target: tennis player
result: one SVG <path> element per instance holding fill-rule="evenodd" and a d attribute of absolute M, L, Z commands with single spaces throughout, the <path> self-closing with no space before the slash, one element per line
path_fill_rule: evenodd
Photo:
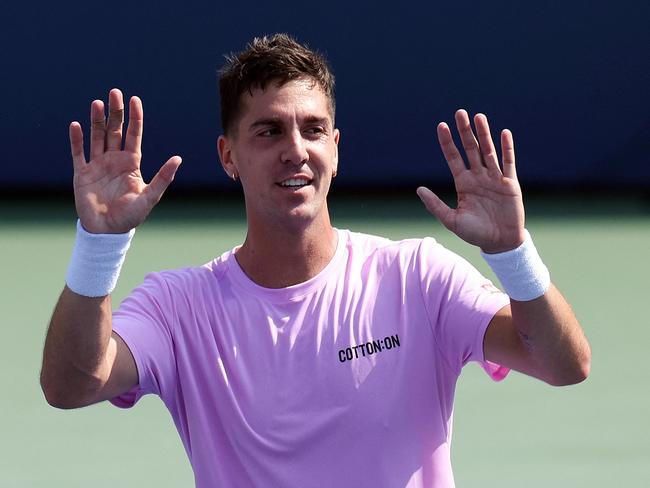
<path fill-rule="evenodd" d="M 128 127 L 123 135 L 124 96 L 116 88 L 109 93 L 107 120 L 103 101 L 92 102 L 89 161 L 84 156 L 82 127 L 75 121 L 70 126 L 76 208 L 78 213 L 77 235 L 64 289 L 54 311 L 45 344 L 41 382 L 48 403 L 59 408 L 75 408 L 107 400 L 121 407 L 132 407 L 144 394 L 159 394 L 173 418 L 193 468 L 197 487 L 453 487 L 450 455 L 453 403 L 456 381 L 465 363 L 476 360 L 495 381 L 503 378 L 513 369 L 557 386 L 584 381 L 590 368 L 590 348 L 570 307 L 554 285 L 524 225 L 524 207 L 516 172 L 513 135 L 505 129 L 500 135 L 500 160 L 485 115 L 470 116 L 462 109 L 455 114 L 455 125 L 465 153 L 463 158 L 446 123 L 438 124 L 437 137 L 455 182 L 459 204 L 452 210 L 427 188 L 416 190 L 427 209 L 458 237 L 477 247 L 500 279 L 504 294 L 464 260 L 429 238 L 396 241 L 332 227 L 326 197 L 338 169 L 340 133 L 335 124 L 334 78 L 323 57 L 284 34 L 253 40 L 244 51 L 229 58 L 220 75 L 222 128 L 217 147 L 224 170 L 243 187 L 248 227 L 245 242 L 204 265 L 152 273 L 113 311 L 110 297 L 134 232 L 160 199 L 182 162 L 177 155 L 166 161 L 148 185 L 140 174 L 143 109 L 139 98 L 130 98 Z"/>

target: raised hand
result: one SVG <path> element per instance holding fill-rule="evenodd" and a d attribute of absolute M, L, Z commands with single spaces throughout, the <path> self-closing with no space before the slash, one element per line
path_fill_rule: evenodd
<path fill-rule="evenodd" d="M 452 209 L 430 190 L 424 187 L 418 188 L 417 192 L 428 210 L 440 220 L 443 225 L 468 243 L 478 246 L 486 253 L 497 253 L 513 249 L 524 241 L 524 210 L 521 191 L 516 175 L 514 146 L 512 134 L 508 129 L 501 132 L 502 168 L 499 164 L 498 156 L 490 134 L 490 130 L 486 116 L 478 113 L 474 118 L 478 141 L 473 132 L 467 112 L 459 109 L 455 114 L 456 124 L 469 165 L 468 169 L 462 157 L 453 141 L 450 129 L 446 123 L 442 122 L 437 127 L 438 140 L 453 177 L 457 194 L 457 207 Z"/>
<path fill-rule="evenodd" d="M 91 127 L 90 160 L 87 164 L 84 153 L 82 128 L 78 122 L 71 122 L 69 132 L 74 170 L 74 188 L 76 209 L 82 225 L 90 233 L 124 233 L 142 223 L 170 184 L 181 162 L 181 157 L 175 156 L 166 161 L 148 185 L 143 181 L 140 169 L 143 126 L 143 108 L 139 97 L 131 97 L 129 107 L 129 121 L 122 150 L 122 135 L 124 115 L 123 95 L 117 88 L 109 92 L 109 117 L 105 119 L 104 104 L 100 99 L 91 103 Z"/>

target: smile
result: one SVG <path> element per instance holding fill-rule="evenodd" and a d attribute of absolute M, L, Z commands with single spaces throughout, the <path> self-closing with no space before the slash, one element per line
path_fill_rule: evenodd
<path fill-rule="evenodd" d="M 310 180 L 303 178 L 290 178 L 279 183 L 280 186 L 287 188 L 300 188 L 310 184 L 311 182 Z"/>

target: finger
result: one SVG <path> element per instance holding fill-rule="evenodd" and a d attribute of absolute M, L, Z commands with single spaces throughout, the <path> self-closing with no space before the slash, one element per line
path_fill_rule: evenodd
<path fill-rule="evenodd" d="M 71 148 L 71 152 L 73 163 L 73 167 L 75 172 L 83 168 L 86 163 L 83 145 L 83 132 L 80 124 L 75 121 L 70 124 L 69 129 L 69 135 Z"/>
<path fill-rule="evenodd" d="M 126 136 L 124 150 L 132 152 L 139 154 L 141 153 L 141 147 L 143 128 L 143 109 L 141 100 L 135 96 L 130 99 L 129 110 L 129 121 Z"/>
<path fill-rule="evenodd" d="M 91 133 L 90 156 L 91 161 L 101 156 L 105 151 L 105 126 L 104 103 L 100 100 L 94 100 L 91 105 Z"/>
<path fill-rule="evenodd" d="M 457 127 L 461 140 L 461 141 L 469 162 L 470 169 L 475 170 L 482 169 L 483 165 L 478 143 L 471 128 L 469 117 L 466 111 L 461 109 L 456 112 L 455 117 Z"/>
<path fill-rule="evenodd" d="M 163 165 L 147 187 L 145 191 L 152 207 L 159 201 L 165 191 L 173 180 L 176 173 L 182 161 L 182 160 L 178 155 L 171 158 Z"/>
<path fill-rule="evenodd" d="M 455 145 L 449 128 L 447 124 L 442 122 L 437 125 L 437 133 L 439 144 L 453 176 L 455 179 L 462 171 L 466 170 L 465 164 L 460 154 Z"/>
<path fill-rule="evenodd" d="M 499 165 L 497 153 L 491 136 L 487 117 L 483 114 L 478 113 L 474 118 L 480 149 L 484 163 L 488 171 L 500 175 L 502 174 Z"/>
<path fill-rule="evenodd" d="M 505 129 L 501 133 L 501 146 L 503 158 L 503 170 L 504 176 L 514 179 L 517 179 L 515 160 L 514 142 L 511 130 Z"/>
<path fill-rule="evenodd" d="M 454 211 L 448 206 L 434 193 L 426 187 L 419 187 L 416 192 L 429 212 L 433 215 L 448 229 L 453 230 L 454 222 Z"/>
<path fill-rule="evenodd" d="M 106 128 L 106 151 L 117 151 L 121 150 L 122 140 L 122 130 L 124 118 L 124 110 L 123 97 L 121 91 L 118 89 L 112 89 L 109 93 L 109 113 Z"/>

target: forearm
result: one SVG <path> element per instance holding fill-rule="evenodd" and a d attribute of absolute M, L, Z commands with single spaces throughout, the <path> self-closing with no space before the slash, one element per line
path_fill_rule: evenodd
<path fill-rule="evenodd" d="M 578 383 L 588 376 L 590 365 L 590 352 L 587 340 L 571 308 L 559 291 L 550 281 L 550 275 L 528 235 L 524 242 L 516 248 L 499 254 L 482 254 L 497 276 L 510 298 L 510 306 L 496 315 L 485 336 L 485 354 L 489 360 L 543 380 L 552 385 L 564 385 Z"/>
<path fill-rule="evenodd" d="M 86 297 L 73 292 L 66 286 L 62 292 L 51 319 L 45 342 L 41 375 L 41 386 L 49 403 L 60 408 L 73 408 L 91 403 L 94 397 L 107 381 L 110 370 L 107 361 L 112 330 L 112 312 L 110 295 L 96 298 Z"/>
<path fill-rule="evenodd" d="M 551 284 L 547 292 L 539 298 L 528 301 L 511 301 L 512 322 L 529 359 L 528 365 L 533 375 L 553 385 L 562 385 L 578 383 L 586 378 L 589 372 L 591 354 L 588 342 L 570 306 L 555 286 Z"/>

